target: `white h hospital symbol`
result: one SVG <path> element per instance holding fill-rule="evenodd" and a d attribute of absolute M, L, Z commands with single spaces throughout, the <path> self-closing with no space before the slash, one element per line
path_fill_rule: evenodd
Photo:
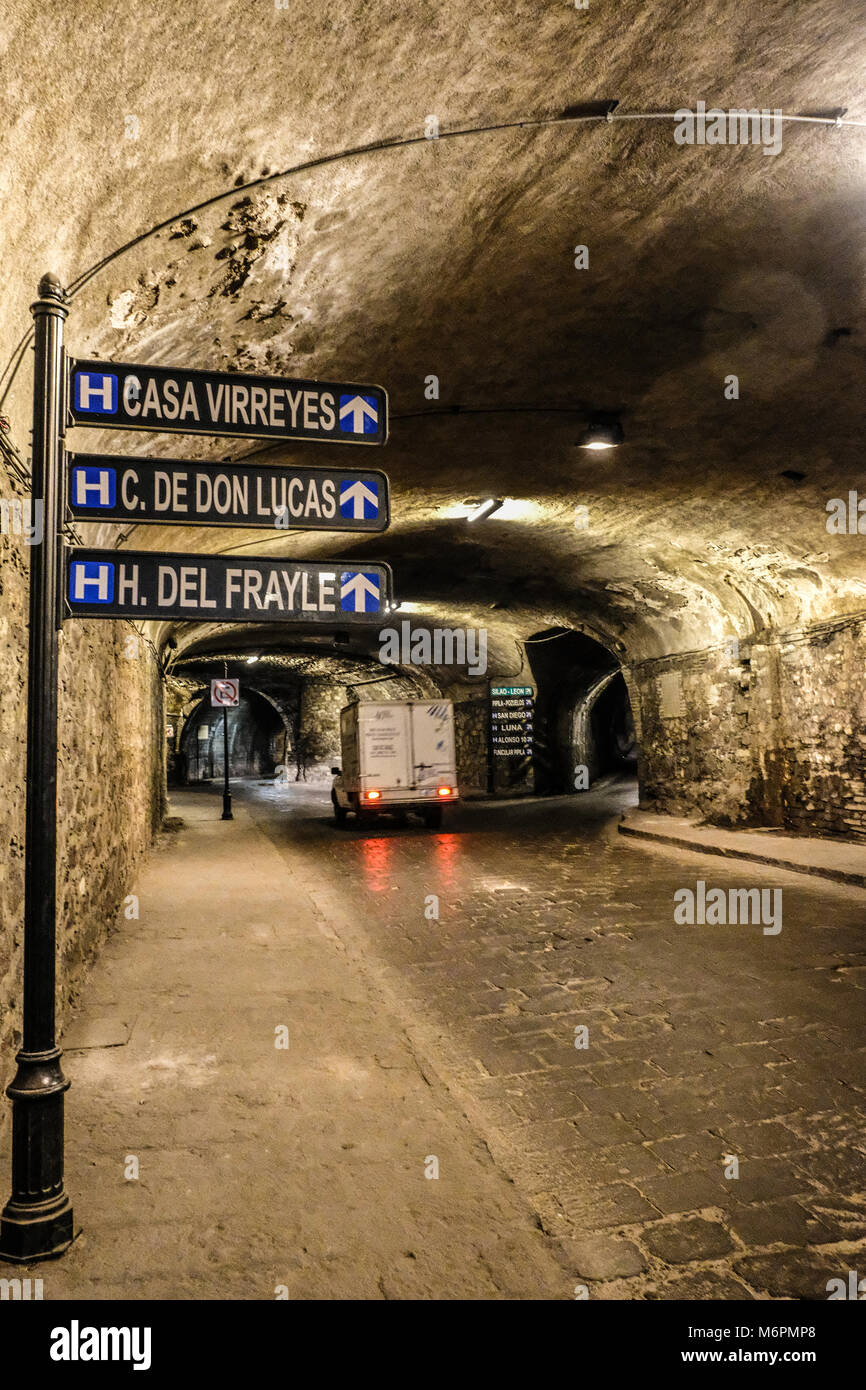
<path fill-rule="evenodd" d="M 79 410 L 112 413 L 116 411 L 117 403 L 117 378 L 110 374 L 91 374 L 80 372 L 76 376 L 76 404 Z M 98 398 L 101 404 L 91 404 L 93 398 Z"/>
<path fill-rule="evenodd" d="M 95 492 L 99 495 L 97 505 L 104 507 L 110 506 L 113 500 L 111 496 L 111 473 L 107 470 L 97 470 L 78 468 L 75 472 L 75 503 L 84 506 L 94 505 L 88 500 L 88 494 Z M 95 481 L 92 474 L 96 474 Z"/>
<path fill-rule="evenodd" d="M 96 563 L 78 562 L 73 564 L 72 600 L 79 602 L 109 602 L 113 593 L 113 563 Z M 95 569 L 97 574 L 87 574 L 87 569 Z M 87 591 L 95 585 L 96 591 L 95 595 Z"/>

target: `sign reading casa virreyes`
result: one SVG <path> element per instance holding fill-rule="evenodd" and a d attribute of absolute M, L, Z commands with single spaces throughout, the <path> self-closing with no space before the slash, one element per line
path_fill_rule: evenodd
<path fill-rule="evenodd" d="M 315 440 L 343 444 L 383 445 L 387 438 L 387 393 L 378 386 L 280 378 L 78 359 L 70 364 L 69 410 L 77 426 L 259 438 Z"/>

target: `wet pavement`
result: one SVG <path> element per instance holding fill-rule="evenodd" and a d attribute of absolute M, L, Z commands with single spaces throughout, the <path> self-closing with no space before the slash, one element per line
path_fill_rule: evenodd
<path fill-rule="evenodd" d="M 439 833 L 415 823 L 336 828 L 325 785 L 234 783 L 235 821 L 221 822 L 221 788 L 201 785 L 171 796 L 184 828 L 162 837 L 135 887 L 140 916 L 119 922 L 82 989 L 83 1008 L 66 1033 L 68 1180 L 80 1236 L 62 1261 L 37 1267 L 48 1298 L 826 1299 L 828 1280 L 866 1272 L 866 1161 L 864 1157 L 864 890 L 760 866 L 627 839 L 616 832 L 621 812 L 636 803 L 633 783 L 610 781 L 581 796 L 460 805 Z M 679 924 L 674 911 L 686 888 L 707 902 L 712 889 L 782 890 L 774 923 Z"/>
<path fill-rule="evenodd" d="M 463 1105 L 497 1161 L 526 1195 L 548 1233 L 564 1240 L 572 1267 L 594 1298 L 827 1298 L 827 1280 L 866 1264 L 866 1181 L 864 1003 L 866 893 L 776 869 L 624 840 L 616 831 L 619 815 L 636 800 L 632 784 L 613 781 L 583 796 L 465 805 L 438 835 L 414 825 L 335 829 L 322 789 L 250 785 L 246 792 L 253 817 L 306 883 L 339 935 L 367 960 L 376 960 L 432 1065 Z M 677 924 L 674 894 L 712 888 L 770 890 L 763 903 L 779 903 L 781 931 L 764 918 L 722 925 Z"/>

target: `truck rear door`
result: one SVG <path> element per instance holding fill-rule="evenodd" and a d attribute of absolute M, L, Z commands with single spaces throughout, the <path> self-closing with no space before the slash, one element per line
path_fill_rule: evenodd
<path fill-rule="evenodd" d="M 442 784 L 456 787 L 455 750 L 453 716 L 453 705 L 449 702 L 420 703 L 411 704 L 414 784 L 420 789 L 433 789 Z"/>
<path fill-rule="evenodd" d="M 396 702 L 387 704 L 362 704 L 358 706 L 360 765 L 360 791 L 376 789 L 384 793 L 390 790 L 406 791 L 411 782 L 409 710 L 406 704 Z"/>

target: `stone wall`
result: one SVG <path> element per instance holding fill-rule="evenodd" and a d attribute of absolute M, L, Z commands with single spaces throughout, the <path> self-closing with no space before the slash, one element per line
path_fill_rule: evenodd
<path fill-rule="evenodd" d="M 627 673 L 634 704 L 639 703 L 641 806 L 673 814 L 700 813 L 713 824 L 778 826 L 796 832 L 866 838 L 866 619 L 854 619 L 768 637 L 734 654 L 725 648 L 685 657 L 668 658 L 631 667 Z"/>
<path fill-rule="evenodd" d="M 456 758 L 458 785 L 461 796 L 486 793 L 488 786 L 489 698 L 485 691 L 480 697 L 477 693 L 463 695 L 458 691 L 448 692 L 454 703 Z"/>
<path fill-rule="evenodd" d="M 159 825 L 164 809 L 163 774 L 164 719 L 161 682 L 153 649 L 124 623 L 68 620 L 61 644 L 58 799 L 59 861 L 58 918 L 61 925 L 59 985 L 63 999 L 74 997 L 76 972 L 107 935 L 122 899 L 133 889 L 137 867 Z"/>
<path fill-rule="evenodd" d="M 130 627 L 117 623 L 67 621 L 61 639 L 58 792 L 58 947 L 57 1000 L 59 1025 L 75 1000 L 85 965 L 115 924 L 123 898 L 134 889 L 136 871 L 163 813 L 163 718 L 160 679 L 152 648 L 134 638 Z M 0 648 L 2 655 L 0 698 L 0 765 L 4 777 L 0 834 L 9 848 L 0 870 L 0 1080 L 4 1085 L 14 1068 L 14 1053 L 20 1041 L 23 923 L 25 808 L 28 556 L 22 537 L 0 536 Z M 13 495 L 14 483 L 0 475 L 5 497 Z M 0 1105 L 0 1126 L 8 1122 L 8 1106 Z"/>
<path fill-rule="evenodd" d="M 340 711 L 349 702 L 346 686 L 335 684 L 328 678 L 306 678 L 301 689 L 299 738 L 304 760 L 304 776 L 307 781 L 331 781 L 331 766 L 339 766 L 341 761 L 340 727 L 339 722 Z"/>
<path fill-rule="evenodd" d="M 749 725 L 748 674 L 724 650 L 646 662 L 630 668 L 627 679 L 634 709 L 640 706 L 638 769 L 642 808 L 683 815 L 698 811 L 717 824 L 734 823 L 746 814 L 752 764 Z"/>
<path fill-rule="evenodd" d="M 844 835 L 866 841 L 866 619 L 829 625 L 787 637 L 774 647 L 753 647 L 751 657 L 752 681 L 758 700 L 753 719 L 753 773 L 749 796 L 752 806 L 766 808 L 769 823 L 808 833 Z"/>

